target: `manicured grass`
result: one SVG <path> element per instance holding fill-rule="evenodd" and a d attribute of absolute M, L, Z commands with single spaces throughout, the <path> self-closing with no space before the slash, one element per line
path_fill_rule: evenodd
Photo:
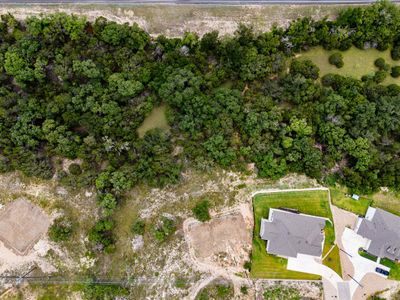
<path fill-rule="evenodd" d="M 400 263 L 397 263 L 385 258 L 382 258 L 380 262 L 381 264 L 390 268 L 390 270 L 389 279 L 400 280 Z"/>
<path fill-rule="evenodd" d="M 350 76 L 359 79 L 364 75 L 372 74 L 378 70 L 374 65 L 374 61 L 380 57 L 384 58 L 386 62 L 392 66 L 400 65 L 400 63 L 392 60 L 390 54 L 390 50 L 382 51 L 382 52 L 375 49 L 369 49 L 363 50 L 353 47 L 346 51 L 342 52 L 343 56 L 344 64 L 343 68 L 337 68 L 336 66 L 329 64 L 328 58 L 332 53 L 337 52 L 337 50 L 329 51 L 325 50 L 321 47 L 317 47 L 305 52 L 301 53 L 299 57 L 312 60 L 320 69 L 320 77 L 329 73 L 339 74 L 345 76 Z M 388 75 L 383 84 L 388 84 L 395 83 L 400 84 L 400 78 L 395 79 Z"/>
<path fill-rule="evenodd" d="M 340 251 L 337 245 L 335 245 L 333 249 L 329 254 L 323 261 L 323 264 L 328 267 L 335 271 L 339 276 L 342 276 L 342 271 L 340 261 L 340 256 L 339 251 Z"/>
<path fill-rule="evenodd" d="M 258 195 L 254 197 L 253 202 L 255 221 L 253 240 L 251 276 L 255 278 L 304 279 L 319 279 L 319 276 L 297 272 L 287 270 L 287 259 L 268 254 L 266 251 L 266 242 L 262 240 L 259 236 L 261 217 L 268 218 L 269 209 L 282 207 L 296 209 L 302 213 L 318 216 L 326 217 L 332 220 L 332 215 L 330 210 L 327 191 L 306 191 L 302 192 L 287 192 Z M 325 241 L 329 244 L 332 239 L 332 232 L 334 237 L 334 232 L 327 227 L 328 237 Z M 332 265 L 336 264 L 340 266 L 340 261 L 338 256 L 336 261 L 332 261 Z"/>
<path fill-rule="evenodd" d="M 163 130 L 169 130 L 169 126 L 167 122 L 166 113 L 166 107 L 167 106 L 163 105 L 153 109 L 150 114 L 145 119 L 141 125 L 137 130 L 139 137 L 143 137 L 147 131 L 155 128 L 159 128 Z"/>
<path fill-rule="evenodd" d="M 335 235 L 334 228 L 331 222 L 327 221 L 324 229 L 325 239 L 324 245 L 323 252 L 322 256 L 324 257 L 327 252 L 328 254 L 328 252 L 334 244 L 335 240 Z"/>
<path fill-rule="evenodd" d="M 345 195 L 348 194 L 348 193 L 346 189 L 341 187 L 332 187 L 334 188 L 330 188 L 332 204 L 338 207 L 343 209 L 354 213 L 358 215 L 365 215 L 366 212 L 368 208 L 371 204 L 372 200 L 368 198 L 362 197 L 361 196 L 359 200 L 355 200 Z"/>
<path fill-rule="evenodd" d="M 375 256 L 369 253 L 362 249 L 359 249 L 358 254 L 363 257 L 373 261 L 376 262 L 378 258 Z"/>

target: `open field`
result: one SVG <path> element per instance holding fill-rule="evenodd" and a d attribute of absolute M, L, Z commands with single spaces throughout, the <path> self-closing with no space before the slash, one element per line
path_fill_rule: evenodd
<path fill-rule="evenodd" d="M 232 34 L 236 29 L 239 23 L 253 25 L 255 29 L 264 31 L 272 27 L 275 23 L 282 26 L 287 26 L 291 20 L 304 16 L 311 16 L 317 19 L 327 16 L 331 18 L 342 8 L 349 5 L 286 5 L 284 10 L 281 5 L 267 5 L 259 6 L 255 5 L 239 6 L 187 5 L 139 5 L 135 6 L 99 5 L 56 5 L 38 6 L 33 5 L 28 7 L 21 5 L 1 5 L 0 14 L 10 13 L 20 19 L 28 16 L 60 12 L 73 13 L 79 15 L 85 15 L 90 21 L 102 16 L 119 23 L 137 23 L 152 35 L 181 36 L 187 31 L 192 31 L 202 35 L 207 32 L 217 30 L 222 34 Z"/>
<path fill-rule="evenodd" d="M 346 51 L 342 52 L 343 56 L 344 66 L 340 68 L 330 64 L 328 60 L 329 56 L 333 53 L 338 52 L 337 50 L 328 51 L 323 49 L 322 47 L 317 47 L 305 52 L 301 53 L 299 57 L 312 60 L 320 69 L 320 77 L 329 73 L 339 74 L 343 76 L 350 76 L 359 79 L 364 75 L 372 74 L 379 69 L 374 65 L 374 61 L 378 58 L 382 57 L 391 67 L 400 65 L 400 61 L 393 61 L 390 55 L 390 50 L 383 51 L 379 51 L 375 49 L 371 49 L 361 50 L 355 47 L 353 47 Z M 400 84 L 400 78 L 392 78 L 389 73 L 383 84 L 390 84 L 395 83 Z"/>
<path fill-rule="evenodd" d="M 287 259 L 268 254 L 265 249 L 265 242 L 259 236 L 261 217 L 267 217 L 270 208 L 275 208 L 282 207 L 296 209 L 303 213 L 318 216 L 326 217 L 332 220 L 332 214 L 330 210 L 327 191 L 307 191 L 305 192 L 290 192 L 274 193 L 255 196 L 253 200 L 254 210 L 254 220 L 255 224 L 254 229 L 253 238 L 252 261 L 251 276 L 255 278 L 275 278 L 306 279 L 317 279 L 320 277 L 313 275 L 290 271 L 286 269 L 287 263 Z M 330 261 L 331 265 L 338 264 L 340 265 L 340 261 Z M 329 235 L 325 242 L 329 244 L 331 239 Z M 338 256 L 333 258 L 338 260 Z"/>

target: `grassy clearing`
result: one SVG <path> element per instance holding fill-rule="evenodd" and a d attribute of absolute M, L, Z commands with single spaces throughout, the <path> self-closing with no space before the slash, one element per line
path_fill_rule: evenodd
<path fill-rule="evenodd" d="M 371 196 L 372 204 L 372 206 L 380 208 L 392 213 L 400 216 L 400 193 L 396 192 L 390 191 L 388 192 L 380 192 L 376 193 Z"/>
<path fill-rule="evenodd" d="M 330 187 L 331 195 L 331 200 L 334 205 L 346 210 L 354 213 L 358 215 L 364 216 L 369 206 L 380 208 L 392 213 L 400 216 L 400 193 L 395 192 L 391 191 L 385 192 L 381 191 L 371 195 L 365 196 L 361 196 L 358 201 L 352 199 L 345 195 L 349 193 L 345 187 L 340 186 Z"/>
<path fill-rule="evenodd" d="M 291 271 L 287 270 L 287 259 L 268 254 L 265 249 L 265 242 L 259 236 L 261 217 L 268 217 L 269 209 L 283 207 L 296 209 L 303 213 L 318 216 L 326 217 L 332 220 L 332 216 L 329 205 L 327 191 L 307 191 L 305 192 L 295 192 L 275 193 L 255 196 L 253 202 L 255 221 L 253 239 L 251 276 L 257 278 L 277 278 L 281 279 L 285 278 L 294 279 L 318 279 L 319 277 L 315 275 Z M 332 240 L 334 240 L 334 233 L 333 228 L 326 227 L 327 236 L 324 248 L 326 252 L 329 250 Z M 339 255 L 336 257 L 332 257 L 332 261 L 329 261 L 331 265 L 340 265 Z"/>
<path fill-rule="evenodd" d="M 349 193 L 346 188 L 337 186 L 330 188 L 332 204 L 338 207 L 343 209 L 354 213 L 358 215 L 365 215 L 366 212 L 369 206 L 371 205 L 372 201 L 370 198 L 362 197 L 361 196 L 359 200 L 355 200 L 345 195 Z"/>
<path fill-rule="evenodd" d="M 337 245 L 336 244 L 331 252 L 330 252 L 328 256 L 327 255 L 323 261 L 323 264 L 328 267 L 335 271 L 340 277 L 342 274 L 342 270 L 340 262 L 340 256 L 339 251 L 340 251 Z"/>
<path fill-rule="evenodd" d="M 142 138 L 145 134 L 148 131 L 152 129 L 159 128 L 164 131 L 168 131 L 170 127 L 167 122 L 166 113 L 166 107 L 167 106 L 163 105 L 153 109 L 150 114 L 145 119 L 141 125 L 137 130 L 139 137 Z"/>
<path fill-rule="evenodd" d="M 348 50 L 340 53 L 343 53 L 344 66 L 340 69 L 329 63 L 328 59 L 331 54 L 338 51 L 337 50 L 329 51 L 325 50 L 321 47 L 317 47 L 305 52 L 301 53 L 299 57 L 312 60 L 320 69 L 320 77 L 329 73 L 339 74 L 345 76 L 350 76 L 359 79 L 364 75 L 372 74 L 378 70 L 374 65 L 374 61 L 380 57 L 384 58 L 386 62 L 392 66 L 400 65 L 400 63 L 392 60 L 390 54 L 390 50 L 383 51 L 379 51 L 375 49 L 369 49 L 363 50 L 353 47 Z M 390 84 L 395 83 L 400 84 L 400 78 L 392 78 L 389 73 L 383 84 Z"/>
<path fill-rule="evenodd" d="M 390 270 L 389 279 L 398 280 L 400 280 L 400 263 L 397 263 L 385 258 L 382 258 L 380 262 L 381 264 L 390 268 Z"/>

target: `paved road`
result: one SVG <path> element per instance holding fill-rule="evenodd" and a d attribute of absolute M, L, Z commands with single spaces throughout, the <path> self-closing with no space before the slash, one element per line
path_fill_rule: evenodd
<path fill-rule="evenodd" d="M 90 4 L 127 5 L 150 4 L 195 4 L 218 5 L 238 5 L 261 4 L 366 4 L 375 2 L 375 0 L 0 0 L 0 4 L 40 4 L 44 5 L 51 4 Z M 400 2 L 400 0 L 392 0 L 392 2 Z"/>

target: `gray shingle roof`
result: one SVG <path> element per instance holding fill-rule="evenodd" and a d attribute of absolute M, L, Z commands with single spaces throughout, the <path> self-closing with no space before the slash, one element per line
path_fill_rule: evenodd
<path fill-rule="evenodd" d="M 262 239 L 267 240 L 267 252 L 276 255 L 288 257 L 297 257 L 298 253 L 316 256 L 321 256 L 322 252 L 322 244 L 324 237 L 322 229 L 324 228 L 326 219 L 307 215 L 293 213 L 276 209 L 271 209 L 269 218 L 268 220 L 264 219 L 261 220 L 261 226 L 260 235 Z"/>
<path fill-rule="evenodd" d="M 377 207 L 371 220 L 363 219 L 362 220 L 358 229 L 357 233 L 363 237 L 372 240 L 367 250 L 370 253 L 381 258 L 385 257 L 391 259 L 391 260 L 400 259 L 400 217 L 378 208 Z"/>

